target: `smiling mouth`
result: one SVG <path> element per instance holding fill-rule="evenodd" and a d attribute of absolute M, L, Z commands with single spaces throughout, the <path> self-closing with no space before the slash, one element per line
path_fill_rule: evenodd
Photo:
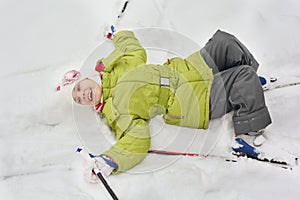
<path fill-rule="evenodd" d="M 91 89 L 90 88 L 89 95 L 88 96 L 90 101 L 92 101 L 92 93 L 93 93 Z"/>

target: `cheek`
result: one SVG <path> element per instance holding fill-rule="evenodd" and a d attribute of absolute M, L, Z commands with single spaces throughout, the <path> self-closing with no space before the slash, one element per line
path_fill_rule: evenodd
<path fill-rule="evenodd" d="M 75 102 L 75 100 L 77 95 L 76 92 L 72 92 L 72 97 Z"/>
<path fill-rule="evenodd" d="M 97 101 L 98 100 L 100 100 L 102 95 L 102 93 L 101 89 L 98 88 L 96 94 Z"/>

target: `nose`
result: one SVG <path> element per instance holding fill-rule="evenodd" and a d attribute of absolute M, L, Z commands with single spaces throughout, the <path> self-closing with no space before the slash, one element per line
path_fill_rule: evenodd
<path fill-rule="evenodd" d="M 84 101 L 85 99 L 85 92 L 83 91 L 82 90 L 80 96 L 81 96 Z"/>

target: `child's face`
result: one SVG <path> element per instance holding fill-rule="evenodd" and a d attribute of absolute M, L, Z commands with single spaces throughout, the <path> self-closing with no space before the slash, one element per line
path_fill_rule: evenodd
<path fill-rule="evenodd" d="M 74 87 L 72 91 L 72 96 L 75 102 L 79 104 L 86 105 L 95 105 L 99 104 L 101 99 L 102 93 L 102 88 L 94 81 L 90 79 L 86 78 L 77 83 Z"/>

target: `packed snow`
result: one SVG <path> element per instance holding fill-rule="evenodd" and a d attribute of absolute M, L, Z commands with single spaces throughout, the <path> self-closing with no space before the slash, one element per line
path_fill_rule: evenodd
<path fill-rule="evenodd" d="M 60 84 L 63 74 L 70 69 L 84 70 L 93 69 L 95 60 L 108 54 L 113 47 L 103 36 L 104 27 L 116 22 L 117 18 L 125 1 L 121 0 L 102 1 L 66 0 L 30 0 L 26 1 L 2 0 L 0 4 L 1 73 L 0 78 L 1 104 L 0 123 L 0 189 L 1 199 L 10 200 L 20 199 L 24 200 L 47 199 L 51 200 L 80 199 L 112 199 L 102 184 L 91 184 L 84 181 L 83 174 L 86 164 L 75 152 L 77 147 L 84 147 L 93 153 L 98 154 L 108 148 L 115 141 L 110 130 L 90 108 L 73 105 L 70 95 L 71 86 L 63 88 L 59 93 L 54 89 Z M 118 29 L 128 29 L 133 30 L 146 48 L 150 62 L 161 63 L 171 56 L 185 56 L 204 45 L 217 29 L 225 30 L 237 36 L 250 50 L 260 63 L 259 74 L 268 77 L 278 77 L 278 84 L 300 82 L 300 3 L 296 0 L 257 0 L 247 1 L 229 0 L 225 1 L 217 0 L 206 1 L 200 0 L 152 0 L 131 0 L 124 14 L 118 23 Z M 169 150 L 212 154 L 209 158 L 170 156 L 149 154 L 142 163 L 128 172 L 108 177 L 107 181 L 120 199 L 213 199 L 231 200 L 270 199 L 299 199 L 300 173 L 299 166 L 295 165 L 292 171 L 250 159 L 241 159 L 237 162 L 226 162 L 221 156 L 230 156 L 230 146 L 234 136 L 230 113 L 219 119 L 212 121 L 208 130 L 197 130 L 166 125 L 159 116 L 153 119 L 150 124 L 153 139 L 151 148 L 155 149 L 164 148 Z M 300 85 L 266 91 L 265 96 L 273 122 L 266 130 L 267 140 L 261 148 L 279 159 L 284 158 L 291 160 L 300 155 L 300 128 L 299 121 Z M 155 37 L 147 37 L 152 33 L 144 30 L 154 30 Z"/>

